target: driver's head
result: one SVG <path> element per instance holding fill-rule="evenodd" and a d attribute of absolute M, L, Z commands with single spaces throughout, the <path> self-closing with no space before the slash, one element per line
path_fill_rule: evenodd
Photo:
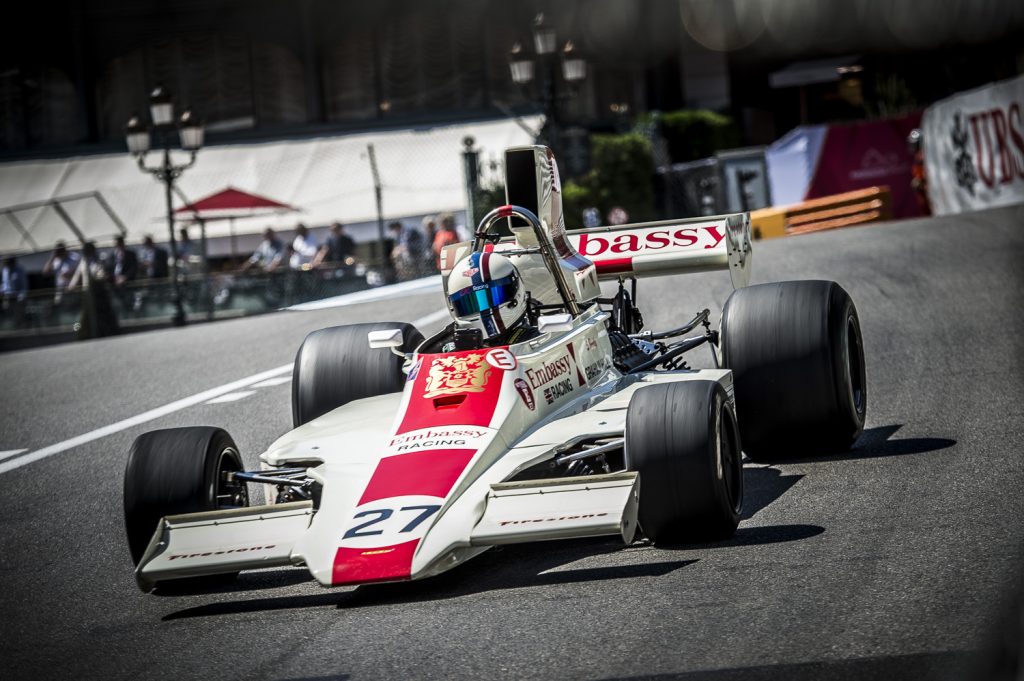
<path fill-rule="evenodd" d="M 519 273 L 509 259 L 497 253 L 489 252 L 471 254 L 457 263 L 448 277 L 448 298 L 450 306 L 460 326 L 467 328 L 479 328 L 486 339 L 494 339 L 519 325 L 526 312 L 525 292 Z"/>

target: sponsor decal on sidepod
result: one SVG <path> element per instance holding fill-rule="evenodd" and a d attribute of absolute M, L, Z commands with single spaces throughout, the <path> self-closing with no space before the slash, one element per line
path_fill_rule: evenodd
<path fill-rule="evenodd" d="M 527 408 L 531 411 L 535 411 L 535 401 L 533 393 L 529 385 L 521 378 L 516 378 L 514 382 L 515 387 Z"/>
<path fill-rule="evenodd" d="M 491 350 L 486 354 L 485 358 L 488 364 L 497 369 L 508 371 L 513 370 L 518 366 L 518 362 L 516 358 L 510 351 L 505 348 L 496 348 Z"/>

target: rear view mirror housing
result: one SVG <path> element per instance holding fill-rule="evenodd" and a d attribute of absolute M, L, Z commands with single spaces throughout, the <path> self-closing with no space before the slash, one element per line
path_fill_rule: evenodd
<path fill-rule="evenodd" d="M 566 332 L 573 329 L 573 319 L 571 313 L 559 313 L 540 316 L 537 321 L 539 333 Z"/>
<path fill-rule="evenodd" d="M 384 348 L 400 348 L 404 342 L 402 329 L 397 328 L 395 329 L 386 329 L 371 331 L 368 334 L 369 347 L 373 349 Z"/>

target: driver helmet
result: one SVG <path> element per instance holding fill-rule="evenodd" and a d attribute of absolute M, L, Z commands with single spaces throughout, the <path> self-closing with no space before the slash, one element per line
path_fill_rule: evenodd
<path fill-rule="evenodd" d="M 525 292 L 520 275 L 509 259 L 502 255 L 492 252 L 474 253 L 456 263 L 448 278 L 448 303 L 459 326 L 480 329 L 485 338 L 495 338 L 516 327 L 526 314 Z"/>

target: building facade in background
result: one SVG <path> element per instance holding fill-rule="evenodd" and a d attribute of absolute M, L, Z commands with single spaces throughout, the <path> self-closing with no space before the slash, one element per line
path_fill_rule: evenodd
<path fill-rule="evenodd" d="M 648 0 L 577 0 L 511 3 L 494 0 L 378 0 L 369 3 L 322 0 L 180 0 L 79 0 L 26 4 L 0 47 L 0 158 L 75 154 L 119 150 L 127 118 L 146 107 L 146 93 L 158 82 L 204 117 L 211 144 L 506 116 L 538 110 L 540 80 L 523 91 L 509 78 L 508 51 L 516 41 L 529 46 L 531 21 L 539 10 L 557 31 L 559 48 L 569 39 L 588 62 L 588 76 L 577 88 L 560 90 L 559 113 L 565 122 L 593 131 L 621 129 L 637 114 L 652 110 L 708 108 L 729 113 L 741 124 L 746 143 L 767 143 L 798 124 L 883 115 L 917 109 L 959 90 L 1013 75 L 1021 69 L 1023 10 L 1014 2 L 948 2 L 942 17 L 925 16 L 905 2 L 859 2 Z M 863 70 L 819 76 L 774 88 L 772 74 L 788 68 L 801 72 L 802 61 L 838 56 Z"/>

